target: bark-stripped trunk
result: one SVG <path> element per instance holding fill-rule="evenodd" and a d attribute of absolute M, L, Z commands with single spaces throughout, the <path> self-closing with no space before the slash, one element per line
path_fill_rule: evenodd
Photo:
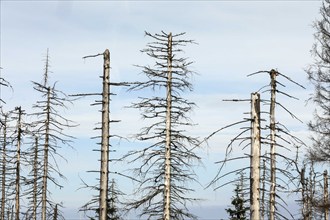
<path fill-rule="evenodd" d="M 33 170 L 33 200 L 32 215 L 32 219 L 35 220 L 36 220 L 37 210 L 37 187 L 38 169 L 38 139 L 39 138 L 35 137 L 35 149 L 34 153 Z"/>
<path fill-rule="evenodd" d="M 324 203 L 324 220 L 328 220 L 329 218 L 329 202 L 328 185 L 328 174 L 326 169 L 323 174 L 324 178 L 324 199 L 323 197 Z"/>
<path fill-rule="evenodd" d="M 17 141 L 16 160 L 16 179 L 15 183 L 16 187 L 15 205 L 15 219 L 18 220 L 19 220 L 20 216 L 19 217 L 20 205 L 20 164 L 21 144 L 21 118 L 22 112 L 21 107 L 17 107 L 18 114 L 17 125 Z"/>
<path fill-rule="evenodd" d="M 251 134 L 251 159 L 250 163 L 251 168 L 250 175 L 250 218 L 252 220 L 259 220 L 260 218 L 259 192 L 260 186 L 260 146 L 261 148 L 260 139 L 260 97 L 259 93 L 251 93 L 251 118 L 252 122 L 251 125 L 252 129 Z"/>
<path fill-rule="evenodd" d="M 101 152 L 101 161 L 100 184 L 100 201 L 99 208 L 100 212 L 99 216 L 100 220 L 107 220 L 107 211 L 108 191 L 108 187 L 109 153 L 109 128 L 110 130 L 109 123 L 110 122 L 109 115 L 109 110 L 110 80 L 110 53 L 107 48 L 103 54 L 104 58 L 103 82 L 102 105 L 102 129 Z"/>
<path fill-rule="evenodd" d="M 270 114 L 270 151 L 271 160 L 270 162 L 271 166 L 271 170 L 270 191 L 270 198 L 269 205 L 270 205 L 269 212 L 270 210 L 269 218 L 270 220 L 274 220 L 275 218 L 275 205 L 276 185 L 276 150 L 275 129 L 275 114 L 276 94 L 276 79 L 277 73 L 274 69 L 270 71 L 271 83 L 271 93 Z"/>
<path fill-rule="evenodd" d="M 7 160 L 6 155 L 7 137 L 7 116 L 5 113 L 4 118 L 3 134 L 2 155 L 2 163 L 3 161 L 2 168 L 2 184 L 1 188 L 2 192 L 1 206 L 1 219 L 5 219 L 5 209 L 6 203 L 5 205 L 6 197 L 6 170 Z"/>
<path fill-rule="evenodd" d="M 48 170 L 48 163 L 49 149 L 49 145 L 50 119 L 50 103 L 51 89 L 49 86 L 47 89 L 47 98 L 46 111 L 46 115 L 45 130 L 46 128 L 45 134 L 44 153 L 43 177 L 42 178 L 42 220 L 46 220 L 47 204 L 47 190 Z"/>
<path fill-rule="evenodd" d="M 164 184 L 165 186 L 164 191 L 165 189 L 164 196 L 164 220 L 170 220 L 171 192 L 171 118 L 172 96 L 172 43 L 172 34 L 170 33 L 168 37 L 168 43 L 167 48 L 168 46 L 167 63 L 167 80 L 166 103 L 166 128 L 165 151 L 165 182 Z"/>

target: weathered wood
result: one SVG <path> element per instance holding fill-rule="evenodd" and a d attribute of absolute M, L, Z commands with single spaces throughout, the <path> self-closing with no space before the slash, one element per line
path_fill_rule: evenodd
<path fill-rule="evenodd" d="M 1 219 L 5 219 L 6 195 L 6 175 L 7 159 L 6 155 L 7 147 L 7 123 L 8 115 L 6 114 L 4 114 L 3 129 L 3 135 L 2 154 L 2 176 L 1 197 L 2 195 L 1 204 Z"/>
<path fill-rule="evenodd" d="M 167 91 L 166 98 L 166 126 L 165 149 L 165 182 L 164 184 L 165 186 L 164 191 L 165 189 L 164 196 L 164 220 L 170 220 L 170 212 L 171 190 L 171 125 L 172 91 L 172 34 L 170 33 L 169 32 L 167 50 L 168 48 L 167 54 L 168 52 L 167 59 L 167 88 L 166 93 Z"/>
<path fill-rule="evenodd" d="M 47 95 L 46 112 L 45 131 L 45 137 L 43 153 L 43 163 L 44 163 L 43 167 L 42 186 L 42 216 L 41 214 L 42 220 L 46 220 L 47 216 L 47 196 L 48 168 L 49 147 L 50 124 L 50 120 L 51 104 L 50 105 L 51 88 L 47 86 Z"/>
<path fill-rule="evenodd" d="M 260 93 L 251 93 L 251 128 L 252 126 L 251 135 L 251 153 L 250 164 L 251 168 L 250 173 L 250 220 L 260 220 L 260 206 L 259 202 L 260 194 L 260 152 L 261 148 L 260 137 Z"/>
<path fill-rule="evenodd" d="M 34 151 L 33 168 L 33 189 L 32 210 L 32 219 L 35 220 L 37 219 L 37 200 L 38 188 L 37 184 L 38 176 L 38 137 L 35 137 L 35 146 Z"/>
<path fill-rule="evenodd" d="M 271 161 L 270 159 L 271 169 L 270 190 L 269 207 L 270 205 L 269 211 L 270 211 L 269 215 L 269 219 L 271 220 L 275 220 L 275 209 L 276 187 L 276 153 L 275 126 L 275 115 L 276 93 L 276 79 L 277 73 L 274 69 L 270 71 L 271 83 L 271 93 L 270 114 L 270 153 Z"/>
<path fill-rule="evenodd" d="M 21 160 L 20 162 L 21 152 L 21 139 L 22 131 L 21 120 L 22 112 L 21 107 L 18 107 L 14 110 L 17 110 L 17 116 L 18 114 L 17 123 L 17 128 L 16 126 L 17 132 L 17 140 L 16 159 L 16 171 L 15 190 L 15 219 L 18 220 L 20 219 L 20 176 L 20 166 Z"/>
<path fill-rule="evenodd" d="M 265 191 L 266 179 L 266 161 L 267 160 L 263 159 L 262 172 L 262 176 L 261 180 L 262 186 L 261 195 L 261 199 L 260 203 L 261 205 L 260 209 L 261 207 L 260 214 L 260 219 L 263 220 L 265 219 L 265 195 L 266 189 Z"/>
<path fill-rule="evenodd" d="M 109 124 L 110 120 L 109 109 L 109 105 L 110 83 L 110 53 L 107 48 L 103 54 L 104 59 L 103 76 L 103 82 L 102 105 L 102 126 L 101 149 L 101 155 L 100 190 L 100 197 L 99 208 L 100 212 L 99 217 L 100 220 L 107 220 L 107 212 L 108 190 L 108 184 L 109 162 L 109 138 L 110 128 Z"/>

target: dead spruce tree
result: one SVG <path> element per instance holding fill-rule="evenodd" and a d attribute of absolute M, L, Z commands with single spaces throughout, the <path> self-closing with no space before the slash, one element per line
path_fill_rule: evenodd
<path fill-rule="evenodd" d="M 226 101 L 249 101 L 252 103 L 251 108 L 251 117 L 224 127 L 214 132 L 204 140 L 207 140 L 217 133 L 229 127 L 239 125 L 243 123 L 251 122 L 250 126 L 241 127 L 242 131 L 231 140 L 226 149 L 225 159 L 216 163 L 222 164 L 216 176 L 209 185 L 213 185 L 225 177 L 231 174 L 248 169 L 250 170 L 250 219 L 260 219 L 267 215 L 269 219 L 274 219 L 276 215 L 277 217 L 287 219 L 279 210 L 279 207 L 287 211 L 291 218 L 293 217 L 289 210 L 286 208 L 287 204 L 275 187 L 276 186 L 282 191 L 286 191 L 290 188 L 287 182 L 291 183 L 296 177 L 288 170 L 297 168 L 295 158 L 291 158 L 275 150 L 275 147 L 289 150 L 291 146 L 294 149 L 305 144 L 300 139 L 291 134 L 289 130 L 282 124 L 278 121 L 275 121 L 275 106 L 279 106 L 291 116 L 296 119 L 298 118 L 286 108 L 286 107 L 276 100 L 276 93 L 283 94 L 290 98 L 295 98 L 275 87 L 278 85 L 285 86 L 276 79 L 276 76 L 280 76 L 289 81 L 301 87 L 302 86 L 275 70 L 270 71 L 259 71 L 248 76 L 263 73 L 268 73 L 271 77 L 271 82 L 268 86 L 261 88 L 265 92 L 270 92 L 270 99 L 263 99 L 257 98 L 255 93 L 252 94 L 251 99 L 235 99 Z M 242 167 L 224 174 L 221 174 L 225 164 L 232 161 L 245 159 L 243 158 L 250 158 L 250 166 Z M 235 142 L 244 149 L 251 144 L 251 153 L 240 156 L 232 157 L 231 156 Z M 264 202 L 260 205 L 260 192 L 262 196 L 261 200 L 265 202 L 265 196 L 268 196 L 269 200 L 268 204 L 269 206 L 268 210 L 265 210 Z M 260 105 L 256 105 L 257 101 L 263 103 L 263 105 L 270 106 L 270 111 L 264 111 L 260 109 Z M 286 167 L 275 167 L 279 160 L 278 158 L 283 159 L 283 163 Z M 262 185 L 262 189 L 260 186 L 260 167 L 263 168 Z M 215 188 L 215 190 L 233 182 L 229 181 Z M 269 117 L 269 125 L 263 125 L 267 118 L 265 114 Z M 264 148 L 269 144 L 271 153 L 265 153 L 270 151 Z M 246 136 L 247 131 L 251 131 L 251 136 Z M 266 179 L 266 173 L 270 173 L 270 178 Z M 262 167 L 260 163 L 261 157 L 264 161 Z M 276 177 L 276 173 L 280 173 L 280 177 Z M 275 202 L 276 197 L 281 202 Z M 270 190 L 265 189 L 269 186 Z M 282 181 L 281 184 L 276 181 Z M 288 181 L 282 180 L 286 178 Z M 270 168 L 267 169 L 268 164 Z"/>
<path fill-rule="evenodd" d="M 13 163 L 15 164 L 15 183 L 14 181 L 15 189 L 15 219 L 18 220 L 20 219 L 20 212 L 21 208 L 20 204 L 21 196 L 21 187 L 22 189 L 21 180 L 22 179 L 21 174 L 22 152 L 21 147 L 23 138 L 24 128 L 23 129 L 24 124 L 22 119 L 23 113 L 23 109 L 22 111 L 21 107 L 16 107 L 14 113 L 13 118 L 16 122 L 16 125 L 15 130 L 13 136 L 13 142 L 15 146 L 16 144 L 16 151 L 14 157 Z"/>
<path fill-rule="evenodd" d="M 188 182 L 196 181 L 196 177 L 193 169 L 194 163 L 201 159 L 192 151 L 198 146 L 199 142 L 197 138 L 187 135 L 185 129 L 186 126 L 192 126 L 188 113 L 191 111 L 194 104 L 181 96 L 182 91 L 192 91 L 192 84 L 188 81 L 192 73 L 188 68 L 191 63 L 185 58 L 180 58 L 179 55 L 182 51 L 181 47 L 193 42 L 193 41 L 179 39 L 185 33 L 175 34 L 162 32 L 159 34 L 151 34 L 147 32 L 145 34 L 153 40 L 142 52 L 145 53 L 155 61 L 154 66 L 139 66 L 143 71 L 146 77 L 146 81 L 137 83 L 130 88 L 130 91 L 134 91 L 147 89 L 154 91 L 156 95 L 151 97 L 140 97 L 139 102 L 133 104 L 132 107 L 142 110 L 142 118 L 150 121 L 150 124 L 143 128 L 139 134 L 137 134 L 137 139 L 148 144 L 149 146 L 129 152 L 125 157 L 129 162 L 141 162 L 134 171 L 140 182 L 135 193 L 136 199 L 128 204 L 128 209 L 141 209 L 141 216 L 145 216 L 149 219 L 161 219 L 165 220 L 174 219 L 194 218 L 196 217 L 187 210 L 187 203 L 196 200 L 187 196 L 193 190 L 187 186 Z"/>
<path fill-rule="evenodd" d="M 39 146 L 42 150 L 41 155 L 42 161 L 39 161 L 41 170 L 39 178 L 41 179 L 41 188 L 37 190 L 41 195 L 41 214 L 40 219 L 45 220 L 52 216 L 56 203 L 50 199 L 49 194 L 48 185 L 53 184 L 60 188 L 64 187 L 57 180 L 54 175 L 65 178 L 60 171 L 57 161 L 59 158 L 63 159 L 63 156 L 59 154 L 58 148 L 59 150 L 63 146 L 71 146 L 71 144 L 73 137 L 65 133 L 65 128 L 76 126 L 72 121 L 65 118 L 60 111 L 62 109 L 67 109 L 67 107 L 71 102 L 68 96 L 64 93 L 56 88 L 56 83 L 50 86 L 48 78 L 49 74 L 49 60 L 48 49 L 47 51 L 43 79 L 41 83 L 33 82 L 33 88 L 42 95 L 42 99 L 34 104 L 33 107 L 37 112 L 30 114 L 36 118 L 32 123 L 34 127 L 34 134 L 39 137 Z"/>
<path fill-rule="evenodd" d="M 6 113 L 3 113 L 3 117 L 1 120 L 2 126 L 0 130 L 2 132 L 0 136 L 2 145 L 2 155 L 1 165 L 2 163 L 1 180 L 2 184 L 1 185 L 2 196 L 1 209 L 1 218 L 5 219 L 10 217 L 8 213 L 6 216 L 6 210 L 11 206 L 14 212 L 10 211 L 12 218 L 17 220 L 21 218 L 23 213 L 21 203 L 22 198 L 24 196 L 22 192 L 26 183 L 25 180 L 25 176 L 21 175 L 22 168 L 27 166 L 27 157 L 28 155 L 22 147 L 24 146 L 23 139 L 26 135 L 29 124 L 25 122 L 24 118 L 25 114 L 21 107 L 16 107 L 15 109 Z"/>
<path fill-rule="evenodd" d="M 0 161 L 1 167 L 1 206 L 0 215 L 1 213 L 0 219 L 9 219 L 9 213 L 14 200 L 12 191 L 12 179 L 14 175 L 13 170 L 14 172 L 14 165 L 12 162 L 12 131 L 13 133 L 11 112 L 2 112 L 1 117 L 0 131 L 1 131 L 0 137 L 1 147 L 1 163 Z"/>
<path fill-rule="evenodd" d="M 246 214 L 250 216 L 250 219 L 259 219 L 260 213 L 259 214 L 260 208 L 260 173 L 261 131 L 260 104 L 262 101 L 259 93 L 252 93 L 250 99 L 241 99 L 225 100 L 223 101 L 244 102 L 251 102 L 250 118 L 245 118 L 241 121 L 228 125 L 217 130 L 204 139 L 204 141 L 208 141 L 213 136 L 219 132 L 230 127 L 243 124 L 242 131 L 232 139 L 226 148 L 225 159 L 216 163 L 220 164 L 220 167 L 214 179 L 209 183 L 207 187 L 214 186 L 214 190 L 216 190 L 229 184 L 236 183 L 236 179 L 228 181 L 218 186 L 215 185 L 224 178 L 232 174 L 241 173 L 245 173 L 247 169 L 250 173 L 250 178 L 246 178 L 241 180 L 242 181 L 250 180 L 249 186 L 241 189 L 242 193 L 250 195 L 250 198 L 243 203 L 249 202 L 249 204 L 244 204 L 247 210 L 245 210 Z M 243 160 L 246 159 L 250 159 L 250 166 L 241 167 L 223 174 L 222 174 L 225 164 L 238 160 Z M 234 147 L 237 142 L 239 147 L 243 150 L 248 147 L 250 147 L 250 153 L 233 157 L 231 156 Z M 248 123 L 251 125 L 244 125 Z"/>
<path fill-rule="evenodd" d="M 315 42 L 312 50 L 312 54 L 315 60 L 313 65 L 310 66 L 306 71 L 310 81 L 314 86 L 314 93 L 311 99 L 316 104 L 316 108 L 313 121 L 309 123 L 310 130 L 315 134 L 312 139 L 314 145 L 310 148 L 309 153 L 310 158 L 315 161 L 326 162 L 330 162 L 330 112 L 330 58 L 329 54 L 330 50 L 330 0 L 324 0 L 320 10 L 321 18 L 319 21 L 315 22 L 316 33 L 314 34 Z"/>
<path fill-rule="evenodd" d="M 7 123 L 8 115 L 3 113 L 1 115 L 1 137 L 0 135 L 1 141 L 1 207 L 0 213 L 1 215 L 1 219 L 5 219 L 6 199 L 6 185 L 7 169 L 8 157 L 7 148 L 8 144 L 7 135 Z"/>
<path fill-rule="evenodd" d="M 77 94 L 71 96 L 79 97 L 96 96 L 102 98 L 91 105 L 101 105 L 101 127 L 98 122 L 98 124 L 95 130 L 101 130 L 101 135 L 92 138 L 101 139 L 100 145 L 100 149 L 94 150 L 100 152 L 100 170 L 94 170 L 88 172 L 95 172 L 99 174 L 99 183 L 93 186 L 91 186 L 84 181 L 84 188 L 90 188 L 97 191 L 98 195 L 95 196 L 89 201 L 80 208 L 80 210 L 85 212 L 91 211 L 96 214 L 95 218 L 99 218 L 101 220 L 116 219 L 111 211 L 114 206 L 114 201 L 109 198 L 109 193 L 111 197 L 111 189 L 109 182 L 109 173 L 115 173 L 120 175 L 118 172 L 109 170 L 109 166 L 110 162 L 116 160 L 113 158 L 110 159 L 110 147 L 113 145 L 109 142 L 115 138 L 123 138 L 118 135 L 110 134 L 110 125 L 117 122 L 121 121 L 110 119 L 110 96 L 115 94 L 110 92 L 110 86 L 125 86 L 128 84 L 124 82 L 118 83 L 110 82 L 110 52 L 107 48 L 103 53 L 83 57 L 84 59 L 93 57 L 102 56 L 104 60 L 103 65 L 102 88 L 102 93 L 95 93 Z M 95 217 L 88 216 L 92 219 Z"/>
<path fill-rule="evenodd" d="M 304 163 L 299 173 L 300 177 L 298 188 L 295 192 L 299 192 L 302 198 L 296 201 L 301 205 L 301 212 L 300 219 L 308 220 L 311 219 L 325 219 L 323 220 L 329 219 L 329 211 L 330 203 L 328 191 L 328 180 L 329 178 L 326 170 L 322 173 L 315 171 L 314 162 Z"/>
<path fill-rule="evenodd" d="M 42 154 L 42 149 L 39 144 L 39 138 L 35 134 L 31 134 L 28 136 L 30 140 L 27 144 L 30 146 L 27 150 L 29 160 L 29 164 L 30 170 L 26 178 L 26 189 L 24 193 L 28 202 L 26 213 L 27 218 L 33 220 L 37 220 L 37 216 L 40 216 L 41 211 L 39 206 L 41 199 L 40 189 L 42 189 L 42 176 L 40 172 L 41 168 Z"/>
<path fill-rule="evenodd" d="M 270 153 L 269 157 L 270 163 L 270 176 L 269 207 L 269 220 L 275 220 L 276 211 L 279 216 L 281 215 L 277 210 L 276 206 L 281 206 L 284 208 L 280 203 L 277 204 L 275 200 L 277 196 L 277 198 L 282 199 L 276 191 L 276 187 L 280 187 L 283 190 L 289 190 L 289 185 L 281 178 L 277 178 L 275 173 L 279 172 L 282 175 L 287 178 L 289 182 L 293 181 L 294 177 L 291 173 L 286 170 L 290 169 L 293 170 L 296 168 L 297 164 L 296 158 L 292 158 L 288 157 L 282 153 L 279 153 L 278 148 L 286 149 L 290 151 L 290 147 L 294 149 L 304 146 L 304 143 L 297 137 L 291 134 L 291 132 L 287 129 L 285 125 L 276 120 L 275 107 L 277 106 L 281 108 L 286 112 L 293 118 L 301 122 L 296 116 L 277 100 L 277 94 L 283 95 L 289 98 L 294 99 L 298 99 L 279 89 L 278 86 L 282 86 L 285 87 L 285 85 L 279 82 L 277 78 L 278 76 L 304 89 L 304 87 L 291 79 L 285 75 L 281 73 L 273 69 L 269 71 L 259 71 L 255 73 L 249 75 L 249 76 L 257 74 L 264 73 L 269 74 L 270 78 L 270 82 L 269 87 L 271 88 L 266 87 L 265 91 L 270 91 L 270 100 L 265 103 L 270 106 L 269 113 L 269 126 L 266 126 L 266 128 L 269 132 L 269 136 L 266 136 L 263 140 L 263 144 L 269 144 L 270 148 Z M 284 168 L 277 168 L 276 164 L 278 163 L 277 157 L 282 158 L 287 166 Z M 277 179 L 283 181 L 283 184 L 277 183 Z M 285 204 L 284 200 L 281 201 Z"/>

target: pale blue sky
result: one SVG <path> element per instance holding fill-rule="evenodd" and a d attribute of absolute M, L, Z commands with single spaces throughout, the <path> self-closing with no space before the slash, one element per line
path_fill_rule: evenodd
<path fill-rule="evenodd" d="M 185 47 L 185 55 L 195 62 L 191 67 L 198 73 L 193 80 L 195 91 L 185 95 L 198 105 L 191 116 L 198 125 L 190 131 L 201 138 L 226 124 L 239 120 L 244 117 L 242 113 L 250 111 L 248 104 L 238 104 L 220 102 L 225 98 L 249 98 L 251 93 L 268 83 L 268 76 L 246 77 L 248 73 L 276 68 L 307 87 L 306 92 L 289 84 L 287 90 L 299 97 L 301 101 L 283 100 L 305 123 L 312 118 L 312 106 L 305 107 L 305 101 L 312 90 L 306 79 L 304 69 L 313 61 L 310 55 L 310 50 L 314 41 L 312 23 L 317 19 L 321 1 L 25 1 L 1 1 L 1 75 L 13 85 L 15 93 L 2 89 L 1 97 L 7 101 L 6 109 L 19 105 L 28 111 L 39 95 L 32 89 L 31 80 L 40 81 L 43 72 L 45 52 L 49 47 L 51 63 L 51 81 L 59 81 L 58 87 L 67 93 L 99 91 L 101 83 L 98 77 L 102 70 L 102 57 L 84 60 L 82 56 L 100 53 L 109 48 L 111 55 L 111 78 L 116 81 L 135 81 L 141 71 L 132 64 L 144 65 L 151 61 L 139 52 L 150 39 L 144 37 L 144 31 L 155 33 L 162 31 L 177 33 L 187 32 L 186 38 L 195 40 L 198 44 Z M 64 202 L 66 213 L 72 212 L 88 200 L 90 193 L 85 190 L 75 191 L 82 185 L 78 177 L 90 178 L 84 171 L 98 167 L 97 154 L 90 151 L 96 145 L 88 138 L 96 134 L 91 129 L 99 117 L 97 108 L 89 107 L 90 99 L 82 99 L 64 113 L 81 125 L 70 132 L 78 138 L 74 144 L 75 150 L 69 149 L 63 150 L 63 154 L 70 161 L 61 163 L 61 169 L 68 179 L 63 190 L 54 190 L 53 197 Z M 136 133 L 142 124 L 137 111 L 125 109 L 124 106 L 135 100 L 136 96 L 132 93 L 127 94 L 123 89 L 117 89 L 118 96 L 114 98 L 112 108 L 114 117 L 119 118 L 124 122 L 115 126 L 119 134 L 130 135 Z M 223 159 L 224 146 L 237 130 L 233 129 L 223 132 L 210 141 L 210 146 L 201 151 L 205 167 L 198 168 L 199 180 L 204 185 L 214 177 L 217 167 L 213 162 Z M 193 185 L 196 189 L 196 195 L 205 199 L 196 210 L 201 219 L 220 218 L 224 212 L 218 207 L 227 205 L 232 195 L 230 186 L 216 191 Z M 301 139 L 307 139 L 308 132 L 305 126 L 285 115 L 279 115 Z M 116 150 L 122 153 L 135 146 L 134 142 L 123 142 Z M 119 178 L 123 192 L 132 186 Z M 67 214 L 68 219 L 73 218 L 73 214 Z M 122 164 L 114 167 L 121 169 Z"/>

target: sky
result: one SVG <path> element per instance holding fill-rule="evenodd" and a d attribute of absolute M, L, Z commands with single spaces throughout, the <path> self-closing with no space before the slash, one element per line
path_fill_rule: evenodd
<path fill-rule="evenodd" d="M 32 88 L 32 81 L 40 81 L 43 73 L 45 56 L 48 47 L 50 58 L 50 80 L 57 83 L 58 88 L 68 94 L 101 91 L 102 57 L 82 59 L 83 56 L 101 53 L 108 47 L 111 54 L 111 81 L 135 81 L 141 78 L 141 70 L 133 65 L 144 65 L 152 63 L 148 57 L 140 52 L 151 39 L 146 38 L 143 32 L 158 33 L 162 31 L 176 33 L 186 32 L 184 38 L 194 40 L 197 44 L 187 45 L 184 55 L 194 62 L 190 68 L 197 73 L 193 78 L 194 91 L 186 93 L 184 97 L 195 102 L 197 106 L 191 114 L 192 121 L 197 125 L 188 132 L 202 138 L 222 127 L 246 117 L 243 113 L 249 111 L 249 103 L 222 102 L 223 99 L 239 98 L 243 99 L 250 98 L 250 93 L 258 90 L 269 83 L 268 75 L 246 76 L 255 71 L 276 69 L 305 86 L 306 90 L 284 81 L 287 86 L 284 90 L 300 99 L 291 101 L 284 97 L 279 99 L 305 123 L 298 122 L 280 110 L 278 116 L 294 134 L 308 143 L 309 134 L 306 124 L 312 117 L 314 106 L 305 102 L 313 91 L 304 70 L 313 62 L 310 51 L 314 42 L 314 33 L 313 24 L 319 16 L 320 1 L 137 1 L 17 1 L 1 0 L 0 55 L 1 76 L 12 84 L 14 91 L 2 87 L 0 96 L 7 102 L 4 108 L 9 109 L 19 106 L 29 112 L 33 103 L 40 97 Z M 99 120 L 98 108 L 89 106 L 95 99 L 86 98 L 79 100 L 62 113 L 80 125 L 68 132 L 76 137 L 73 147 L 60 149 L 67 161 L 60 160 L 60 168 L 68 180 L 62 181 L 63 189 L 53 189 L 54 200 L 63 202 L 66 219 L 84 219 L 83 214 L 77 214 L 77 209 L 89 199 L 93 193 L 85 189 L 78 190 L 82 185 L 82 180 L 93 183 L 95 176 L 85 172 L 98 168 L 98 153 L 91 151 L 98 146 L 89 138 L 98 134 L 92 129 Z M 215 162 L 223 159 L 226 145 L 240 129 L 236 127 L 217 134 L 199 152 L 204 164 L 196 168 L 200 184 L 191 186 L 196 190 L 195 195 L 204 200 L 192 206 L 192 211 L 198 215 L 200 219 L 218 219 L 227 217 L 225 211 L 233 194 L 230 185 L 215 191 L 211 188 L 203 189 L 215 176 L 218 166 Z M 139 111 L 126 108 L 130 103 L 137 100 L 137 94 L 127 93 L 124 88 L 114 88 L 117 96 L 113 97 L 111 104 L 111 113 L 113 118 L 123 120 L 111 129 L 121 135 L 131 138 L 145 122 L 140 119 Z M 113 153 L 114 158 L 144 144 L 131 140 L 114 144 L 118 154 Z M 115 176 L 122 191 L 129 192 L 132 188 L 132 182 Z M 109 168 L 122 170 L 128 166 L 124 163 L 118 163 Z"/>

